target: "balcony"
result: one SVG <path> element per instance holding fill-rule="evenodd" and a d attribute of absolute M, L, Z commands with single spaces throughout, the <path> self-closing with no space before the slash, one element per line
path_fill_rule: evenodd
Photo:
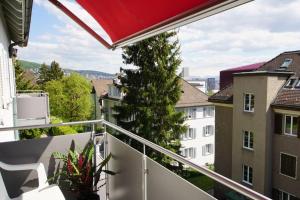
<path fill-rule="evenodd" d="M 59 163 L 51 156 L 53 152 L 66 152 L 72 147 L 84 147 L 90 139 L 93 139 L 96 154 L 94 163 L 98 163 L 110 153 L 112 154 L 112 158 L 109 162 L 106 168 L 117 173 L 115 176 L 103 176 L 106 183 L 98 193 L 101 200 L 170 200 L 197 200 L 202 199 L 207 200 L 216 199 L 216 190 L 221 184 L 226 189 L 226 193 L 233 193 L 241 199 L 253 199 L 268 200 L 270 199 L 252 190 L 206 168 L 198 166 L 181 156 L 176 154 L 109 122 L 102 120 L 93 120 L 95 121 L 76 122 L 31 126 L 25 126 L 1 128 L 0 132 L 5 131 L 20 130 L 36 128 L 46 128 L 69 125 L 83 125 L 90 128 L 88 132 L 78 134 L 10 142 L 0 144 L 0 161 L 10 164 L 18 164 L 35 163 L 40 162 L 44 164 L 48 176 L 53 176 Z M 198 188 L 178 175 L 156 162 L 146 155 L 146 149 L 152 149 L 178 162 L 188 166 L 214 181 L 214 187 L 208 191 Z M 17 172 L 11 173 L 1 170 L 6 187 L 10 197 L 16 197 L 25 191 L 32 190 L 37 184 L 37 175 L 29 171 Z M 140 151 L 117 138 L 121 135 L 138 142 L 142 147 Z M 105 131 L 102 133 L 95 132 L 95 126 L 103 126 Z M 65 199 L 73 199 L 66 192 Z"/>
<path fill-rule="evenodd" d="M 16 112 L 17 110 L 16 125 L 18 126 L 35 125 L 48 124 L 50 121 L 50 116 L 49 99 L 48 94 L 41 91 L 19 91 L 16 95 Z"/>

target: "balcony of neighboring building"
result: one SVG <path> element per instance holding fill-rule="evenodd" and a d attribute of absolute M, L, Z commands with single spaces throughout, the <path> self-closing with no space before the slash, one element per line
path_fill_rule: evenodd
<path fill-rule="evenodd" d="M 50 121 L 50 117 L 49 98 L 48 94 L 42 91 L 18 91 L 16 95 L 16 125 L 18 126 L 33 125 L 37 125 L 48 124 Z"/>

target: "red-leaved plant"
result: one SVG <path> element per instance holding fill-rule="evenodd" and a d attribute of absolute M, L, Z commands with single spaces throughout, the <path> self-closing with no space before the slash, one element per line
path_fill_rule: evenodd
<path fill-rule="evenodd" d="M 93 193 L 100 188 L 93 189 L 95 185 L 96 187 L 100 179 L 100 176 L 102 172 L 107 174 L 114 175 L 115 173 L 111 171 L 103 169 L 108 162 L 111 158 L 111 153 L 97 166 L 97 172 L 96 167 L 92 163 L 92 159 L 94 155 L 94 146 L 92 140 L 81 153 L 74 150 L 70 150 L 67 154 L 63 154 L 59 152 L 54 152 L 53 155 L 54 158 L 62 161 L 63 163 L 62 168 L 59 168 L 58 171 L 52 178 L 48 179 L 49 182 L 58 184 L 62 188 L 73 192 L 79 195 L 83 195 L 87 196 L 89 194 Z"/>

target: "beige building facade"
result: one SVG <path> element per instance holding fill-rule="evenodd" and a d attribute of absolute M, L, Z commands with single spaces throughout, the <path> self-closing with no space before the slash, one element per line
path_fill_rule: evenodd
<path fill-rule="evenodd" d="M 299 160 L 300 152 L 300 119 L 300 111 L 298 101 L 298 92 L 300 95 L 300 90 L 297 86 L 300 81 L 298 74 L 300 70 L 300 56 L 299 52 L 286 52 L 278 56 L 265 64 L 259 69 L 255 71 L 239 73 L 233 75 L 233 82 L 217 94 L 213 95 L 209 100 L 215 104 L 216 108 L 215 122 L 216 126 L 215 141 L 215 168 L 216 172 L 270 197 L 276 200 L 292 200 L 300 198 Z M 292 60 L 287 67 L 283 68 L 282 66 L 288 59 Z M 216 190 L 222 189 L 222 187 L 217 187 Z"/>

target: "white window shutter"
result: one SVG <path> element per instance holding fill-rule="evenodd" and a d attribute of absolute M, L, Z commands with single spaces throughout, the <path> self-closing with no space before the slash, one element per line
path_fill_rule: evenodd
<path fill-rule="evenodd" d="M 196 139 L 196 130 L 198 129 L 194 128 L 193 129 L 193 139 Z"/>
<path fill-rule="evenodd" d="M 205 152 L 205 146 L 206 145 L 202 146 L 202 154 L 204 157 L 206 153 Z"/>
<path fill-rule="evenodd" d="M 193 158 L 196 158 L 196 148 L 193 148 L 193 155 L 194 153 Z"/>
<path fill-rule="evenodd" d="M 206 127 L 204 125 L 203 130 L 203 134 L 202 132 L 203 137 L 205 137 L 205 133 Z"/>

